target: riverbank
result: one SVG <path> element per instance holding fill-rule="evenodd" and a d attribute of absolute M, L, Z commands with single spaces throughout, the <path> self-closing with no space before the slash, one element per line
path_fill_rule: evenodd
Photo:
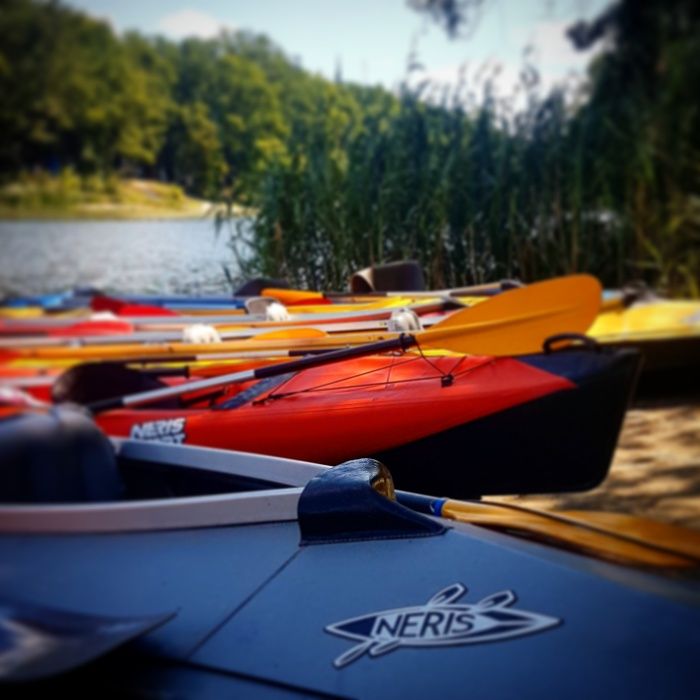
<path fill-rule="evenodd" d="M 180 186 L 151 180 L 91 177 L 82 178 L 71 172 L 64 172 L 56 176 L 51 176 L 44 173 L 23 177 L 17 181 L 0 187 L 0 219 L 16 221 L 27 220 L 128 220 L 151 219 L 179 219 L 213 217 L 221 205 L 187 195 Z M 234 204 L 233 215 L 244 216 L 250 213 L 243 207 Z"/>

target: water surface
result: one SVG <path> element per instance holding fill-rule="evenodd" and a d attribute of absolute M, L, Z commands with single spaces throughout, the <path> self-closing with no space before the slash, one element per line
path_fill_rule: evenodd
<path fill-rule="evenodd" d="M 188 219 L 183 220 L 107 221 L 0 221 L 0 295 L 38 294 L 69 289 L 79 286 L 94 286 L 107 291 L 120 291 L 128 293 L 224 293 L 232 291 L 223 268 L 236 278 L 238 269 L 229 242 L 229 234 L 223 231 L 217 237 L 212 219 Z"/>

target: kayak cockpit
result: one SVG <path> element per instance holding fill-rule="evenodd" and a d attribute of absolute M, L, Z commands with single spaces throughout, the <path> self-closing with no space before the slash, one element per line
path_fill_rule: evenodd
<path fill-rule="evenodd" d="M 213 526 L 296 519 L 296 508 L 301 488 L 274 488 L 281 484 L 298 483 L 302 485 L 325 468 L 317 465 L 234 452 L 129 440 L 110 442 L 88 417 L 77 411 L 64 408 L 45 411 L 20 412 L 0 422 L 0 528 L 4 532 L 88 532 L 154 530 Z"/>
<path fill-rule="evenodd" d="M 245 453 L 129 440 L 110 442 L 85 415 L 64 408 L 40 412 L 22 412 L 0 423 L 0 457 L 4 457 L 4 478 L 0 483 L 0 535 L 52 534 L 115 534 L 239 526 L 244 525 L 298 521 L 302 543 L 431 535 L 445 532 L 445 526 L 396 503 L 390 473 L 375 460 L 355 460 L 330 470 L 326 466 Z M 61 481 L 62 475 L 66 477 L 53 493 L 44 486 Z"/>

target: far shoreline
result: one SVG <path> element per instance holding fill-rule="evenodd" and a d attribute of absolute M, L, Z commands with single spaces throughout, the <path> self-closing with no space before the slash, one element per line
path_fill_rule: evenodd
<path fill-rule="evenodd" d="M 224 205 L 207 202 L 202 202 L 201 208 L 176 209 L 135 207 L 127 205 L 102 208 L 98 211 L 79 207 L 68 209 L 27 208 L 18 210 L 0 207 L 0 223 L 66 221 L 165 221 L 214 219 L 217 212 L 225 208 Z M 256 214 L 255 209 L 235 204 L 231 210 L 231 215 L 236 218 L 243 217 L 252 217 Z"/>
<path fill-rule="evenodd" d="M 5 187 L 0 198 L 0 222 L 41 221 L 120 221 L 179 220 L 213 219 L 220 213 L 237 217 L 248 217 L 256 215 L 254 209 L 235 203 L 230 207 L 223 203 L 189 196 L 177 185 L 149 180 L 127 179 L 119 180 L 112 191 L 95 193 L 78 188 L 72 189 L 68 196 L 60 191 L 61 183 L 60 178 L 43 177 L 36 182 L 13 183 Z"/>

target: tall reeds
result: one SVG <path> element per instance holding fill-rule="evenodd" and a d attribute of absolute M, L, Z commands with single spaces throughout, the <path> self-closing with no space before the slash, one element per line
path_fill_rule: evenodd
<path fill-rule="evenodd" d="M 431 287 L 461 285 L 514 276 L 527 281 L 581 271 L 592 272 L 611 287 L 641 278 L 667 292 L 697 295 L 700 272 L 700 199 L 697 195 L 698 155 L 697 116 L 680 126 L 669 123 L 669 107 L 634 94 L 616 96 L 616 101 L 578 97 L 578 106 L 559 89 L 540 97 L 535 74 L 523 72 L 519 110 L 514 108 L 515 99 L 498 99 L 491 83 L 441 90 L 428 83 L 404 84 L 394 99 L 379 98 L 369 90 L 356 89 L 357 113 L 334 138 L 316 137 L 291 144 L 291 157 L 268 170 L 258 199 L 259 215 L 253 224 L 253 254 L 244 273 L 287 277 L 296 285 L 318 288 L 343 288 L 351 271 L 375 263 L 414 257 L 422 263 Z M 685 114 L 689 105 L 674 105 Z"/>

